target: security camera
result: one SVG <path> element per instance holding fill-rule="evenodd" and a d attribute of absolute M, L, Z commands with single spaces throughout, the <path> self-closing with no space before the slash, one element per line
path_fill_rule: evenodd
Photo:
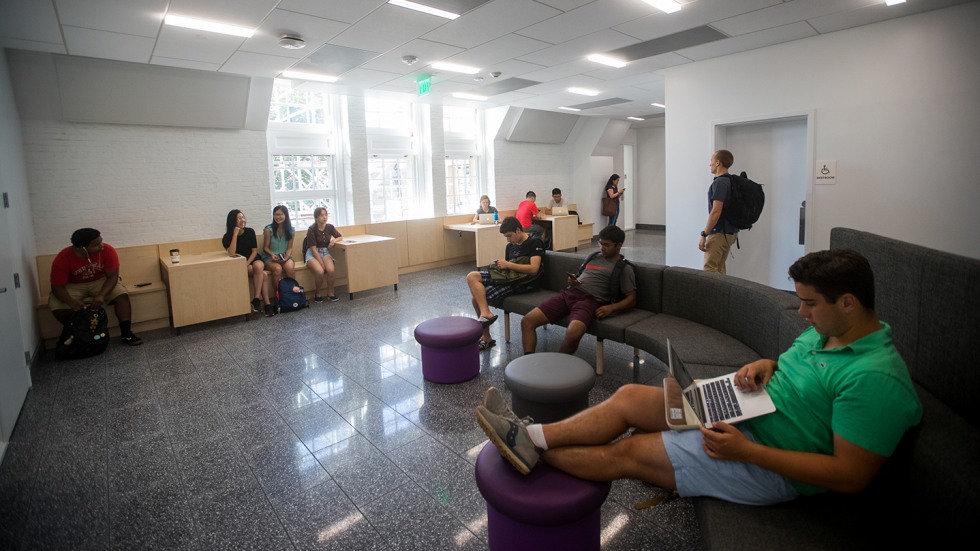
<path fill-rule="evenodd" d="M 502 73 L 498 71 L 495 71 L 488 74 L 495 79 L 501 76 Z"/>

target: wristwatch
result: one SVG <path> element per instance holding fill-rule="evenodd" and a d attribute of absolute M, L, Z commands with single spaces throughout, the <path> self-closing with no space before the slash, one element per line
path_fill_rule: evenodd
<path fill-rule="evenodd" d="M 701 237 L 707 237 L 707 235 L 705 231 L 701 231 L 700 234 Z"/>

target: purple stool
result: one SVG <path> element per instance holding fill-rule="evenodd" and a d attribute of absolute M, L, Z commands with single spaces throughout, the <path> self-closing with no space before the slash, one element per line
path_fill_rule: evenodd
<path fill-rule="evenodd" d="M 489 549 L 493 551 L 537 551 L 543 549 L 560 549 L 564 551 L 589 550 L 599 551 L 600 547 L 600 509 L 611 488 L 610 482 L 589 482 L 570 475 L 541 462 L 527 475 L 522 475 L 501 456 L 493 443 L 487 443 L 479 454 L 475 469 L 477 486 L 487 503 Z"/>
<path fill-rule="evenodd" d="M 456 383 L 466 381 L 477 376 L 480 370 L 480 363 L 478 342 L 483 332 L 482 326 L 476 319 L 454 316 L 436 318 L 422 322 L 415 328 L 414 335 L 422 350 L 422 370 L 424 379 L 438 383 Z"/>

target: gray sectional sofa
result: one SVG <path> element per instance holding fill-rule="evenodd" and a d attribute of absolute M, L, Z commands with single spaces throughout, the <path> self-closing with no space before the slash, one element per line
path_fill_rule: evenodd
<path fill-rule="evenodd" d="M 876 274 L 876 311 L 893 329 L 896 345 L 905 359 L 925 410 L 922 424 L 910 432 L 869 489 L 856 497 L 829 493 L 768 507 L 738 505 L 710 498 L 695 498 L 694 505 L 706 549 L 864 549 L 922 541 L 940 545 L 963 541 L 980 515 L 980 417 L 973 395 L 980 390 L 980 360 L 975 348 L 980 341 L 980 291 L 972 285 L 980 281 L 980 261 L 846 228 L 834 228 L 831 234 L 831 247 L 856 249 L 868 258 Z M 645 351 L 666 362 L 666 341 L 669 337 L 697 378 L 721 374 L 759 357 L 776 358 L 807 326 L 796 312 L 798 301 L 793 294 L 736 278 L 682 268 L 637 264 L 638 300 L 634 310 L 595 323 L 590 333 L 597 338 L 597 368 L 601 369 L 602 340 L 611 339 Z M 540 291 L 505 299 L 504 313 L 525 314 L 565 285 L 565 272 L 577 269 L 582 257 L 560 253 L 548 253 Z M 509 333 L 509 315 L 504 319 Z"/>

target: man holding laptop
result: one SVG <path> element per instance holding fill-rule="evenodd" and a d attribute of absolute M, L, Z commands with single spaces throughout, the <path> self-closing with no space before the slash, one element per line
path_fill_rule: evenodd
<path fill-rule="evenodd" d="M 540 460 L 586 480 L 640 479 L 687 496 L 708 496 L 739 503 L 763 505 L 791 500 L 799 496 L 829 491 L 855 494 L 866 488 L 898 445 L 906 430 L 921 421 L 922 409 L 905 364 L 893 344 L 889 324 L 879 321 L 874 310 L 874 283 L 872 270 L 866 259 L 854 251 L 841 249 L 811 253 L 799 259 L 788 269 L 801 302 L 799 312 L 812 324 L 777 361 L 761 359 L 744 366 L 734 373 L 738 392 L 749 395 L 765 387 L 777 411 L 733 425 L 715 421 L 710 429 L 700 424 L 697 430 L 670 430 L 665 409 L 665 389 L 643 385 L 624 385 L 607 401 L 558 423 L 526 425 L 511 412 L 496 389 L 490 388 L 476 414 L 480 425 L 501 452 L 519 471 L 526 473 Z M 632 426 L 642 431 L 627 438 L 618 438 Z"/>

